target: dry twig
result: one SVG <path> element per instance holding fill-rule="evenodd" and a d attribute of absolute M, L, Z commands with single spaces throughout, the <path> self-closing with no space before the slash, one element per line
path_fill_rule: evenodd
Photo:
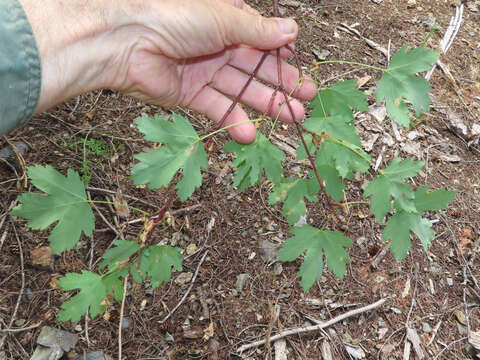
<path fill-rule="evenodd" d="M 129 274 L 127 273 L 124 279 L 123 290 L 123 296 L 121 305 L 119 321 L 118 342 L 118 360 L 122 360 L 122 326 L 124 315 L 125 302 L 127 289 L 128 277 Z"/>
<path fill-rule="evenodd" d="M 384 304 L 387 299 L 388 298 L 384 298 L 372 304 L 359 308 L 349 311 L 330 320 L 316 325 L 295 328 L 284 331 L 276 335 L 270 337 L 269 341 L 271 342 L 288 336 L 293 335 L 320 330 L 329 327 L 334 324 L 346 319 L 374 309 L 379 307 Z M 237 349 L 237 353 L 241 353 L 246 350 L 263 345 L 267 341 L 264 339 L 248 344 L 242 345 Z"/>
<path fill-rule="evenodd" d="M 192 279 L 189 287 L 181 299 L 177 304 L 169 313 L 169 314 L 159 321 L 160 324 L 162 324 L 170 318 L 173 314 L 181 305 L 185 300 L 191 291 L 195 282 L 197 275 L 198 277 L 199 270 L 207 255 L 209 251 L 207 250 L 206 250 L 199 263 L 197 266 L 195 273 Z"/>
<path fill-rule="evenodd" d="M 10 320 L 8 327 L 10 330 L 15 320 L 16 315 L 24 292 L 25 284 L 24 260 L 23 253 L 23 248 L 13 221 L 12 220 L 12 225 L 19 249 L 19 253 L 21 270 L 21 287 L 13 313 Z M 2 348 L 7 334 L 5 334 L 0 340 L 0 348 Z"/>

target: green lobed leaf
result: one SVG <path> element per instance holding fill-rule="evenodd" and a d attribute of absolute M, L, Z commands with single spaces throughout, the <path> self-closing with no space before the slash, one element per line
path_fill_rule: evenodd
<path fill-rule="evenodd" d="M 352 178 L 356 172 L 364 173 L 367 172 L 370 167 L 370 163 L 371 157 L 359 147 L 353 144 L 339 141 L 340 143 L 332 141 L 332 139 L 326 138 L 324 142 L 320 146 L 316 159 L 317 166 L 326 165 L 332 165 L 338 170 L 339 174 L 342 178 Z"/>
<path fill-rule="evenodd" d="M 49 165 L 45 166 L 37 165 L 27 167 L 28 175 L 33 185 L 48 195 L 46 196 L 34 193 L 27 193 L 20 195 L 18 199 L 20 203 L 9 214 L 27 219 L 29 227 L 36 230 L 44 230 L 52 224 L 58 222 L 51 232 L 48 238 L 52 252 L 56 254 L 72 249 L 78 241 L 82 233 L 90 237 L 95 226 L 93 213 L 87 199 L 84 186 L 78 173 L 69 168 L 66 177 Z"/>
<path fill-rule="evenodd" d="M 393 57 L 388 67 L 377 85 L 377 103 L 385 100 L 387 112 L 391 118 L 401 125 L 408 127 L 410 123 L 409 111 L 405 100 L 409 101 L 412 105 L 417 116 L 424 112 L 428 111 L 430 104 L 430 100 L 428 93 L 431 89 L 429 84 L 425 79 L 414 76 L 415 73 L 423 71 L 429 70 L 439 57 L 439 52 L 434 50 L 430 50 L 420 47 L 408 51 L 408 47 L 403 46 Z"/>
<path fill-rule="evenodd" d="M 396 157 L 387 168 L 383 171 L 381 175 L 369 182 L 368 186 L 364 189 L 364 197 L 372 196 L 370 203 L 370 211 L 374 214 L 376 219 L 380 221 L 391 211 L 391 198 L 395 198 L 395 209 L 410 212 L 417 212 L 414 200 L 415 194 L 411 186 L 402 182 L 406 178 L 416 176 L 425 164 L 423 162 L 410 159 L 403 160 Z"/>
<path fill-rule="evenodd" d="M 332 137 L 345 141 L 358 146 L 361 146 L 361 140 L 352 123 L 353 119 L 354 119 L 351 110 L 348 114 L 336 113 L 327 117 L 311 117 L 304 122 L 304 127 L 319 134 L 325 133 Z"/>
<path fill-rule="evenodd" d="M 341 201 L 344 197 L 343 191 L 345 188 L 345 186 L 341 179 L 340 179 L 338 170 L 334 166 L 330 165 L 318 165 L 317 169 L 325 187 L 325 190 L 329 196 L 331 198 L 336 201 Z"/>
<path fill-rule="evenodd" d="M 192 195 L 195 189 L 201 186 L 202 182 L 201 169 L 206 169 L 208 165 L 207 156 L 198 135 L 188 121 L 178 114 L 172 114 L 172 121 L 160 118 L 157 114 L 154 118 L 144 117 L 135 120 L 138 129 L 145 134 L 144 139 L 149 141 L 163 143 L 161 147 L 151 151 L 134 155 L 139 162 L 133 167 L 131 171 L 134 184 L 147 184 L 152 189 L 157 189 L 168 185 L 178 170 L 183 169 L 183 176 L 176 186 L 180 200 L 184 201 Z"/>
<path fill-rule="evenodd" d="M 121 281 L 113 275 L 106 277 L 84 270 L 81 274 L 75 273 L 68 273 L 56 283 L 64 290 L 69 291 L 79 289 L 80 292 L 61 305 L 62 310 L 58 315 L 58 319 L 63 322 L 70 320 L 74 322 L 79 321 L 81 317 L 89 311 L 90 316 L 94 318 L 99 314 L 104 311 L 105 307 L 102 303 L 108 295 L 114 295 L 117 300 L 121 300 L 123 293 L 123 289 Z"/>
<path fill-rule="evenodd" d="M 409 177 L 413 177 L 417 175 L 424 166 L 426 164 L 422 161 L 418 161 L 411 158 L 402 159 L 400 158 L 394 158 L 390 164 L 386 169 L 382 171 L 382 174 L 392 180 L 396 180 L 401 181 Z"/>
<path fill-rule="evenodd" d="M 162 283 L 167 282 L 171 279 L 172 266 L 178 271 L 182 271 L 182 266 L 183 256 L 180 254 L 181 250 L 182 249 L 164 245 L 153 245 L 143 251 L 140 261 L 140 272 L 146 276 L 150 276 L 150 280 L 153 288 L 159 287 Z"/>
<path fill-rule="evenodd" d="M 344 249 L 352 246 L 351 240 L 342 233 L 325 230 L 321 230 L 308 225 L 304 225 L 300 227 L 295 227 L 289 231 L 295 236 L 286 240 L 279 254 L 279 261 L 293 261 L 306 251 L 306 255 L 304 261 L 297 274 L 298 277 L 302 277 L 301 285 L 305 291 L 311 288 L 315 281 L 319 279 L 323 272 L 323 253 L 327 262 L 327 267 L 332 270 L 338 278 L 343 279 L 346 272 L 346 266 L 350 261 L 348 254 Z"/>
<path fill-rule="evenodd" d="M 281 182 L 275 185 L 269 196 L 269 203 L 272 205 L 278 202 L 284 202 L 282 209 L 282 214 L 286 217 L 289 224 L 292 225 L 296 223 L 300 218 L 306 214 L 306 209 L 305 198 L 312 202 L 318 201 L 316 195 L 320 189 L 320 187 L 317 180 L 313 178 L 301 179 L 286 178 L 281 180 Z"/>
<path fill-rule="evenodd" d="M 353 80 L 348 80 L 346 81 L 340 81 L 330 87 L 323 90 L 320 90 L 310 104 L 312 108 L 312 117 L 321 117 L 326 118 L 334 112 L 348 115 L 349 113 L 352 120 L 353 118 L 351 109 L 362 111 L 368 111 L 368 104 L 366 100 L 366 95 L 361 91 L 357 90 L 358 84 Z"/>
<path fill-rule="evenodd" d="M 285 160 L 285 156 L 283 152 L 274 145 L 261 133 L 258 131 L 255 141 L 249 144 L 242 144 L 232 141 L 228 143 L 224 146 L 225 151 L 235 153 L 236 159 L 232 162 L 232 166 L 237 168 L 235 172 L 234 184 L 241 191 L 249 186 L 259 184 L 264 170 L 267 178 L 274 183 L 279 183 L 283 172 L 283 168 L 281 163 Z"/>
<path fill-rule="evenodd" d="M 104 260 L 99 264 L 99 268 L 103 269 L 108 266 L 108 270 L 112 271 L 119 267 L 124 260 L 128 259 L 140 249 L 140 245 L 137 242 L 125 240 L 117 240 L 113 242 L 114 247 L 106 251 L 102 257 Z"/>
<path fill-rule="evenodd" d="M 299 161 L 303 160 L 308 158 L 307 153 L 301 139 L 299 139 L 298 142 L 298 146 L 296 150 L 296 160 Z M 313 156 L 316 147 L 314 143 L 313 142 L 313 137 L 310 133 L 306 133 L 303 135 L 306 144 L 310 153 Z"/>
<path fill-rule="evenodd" d="M 415 201 L 414 199 L 416 209 L 420 212 L 423 211 L 427 211 L 440 210 L 445 209 L 450 202 L 455 198 L 456 191 L 448 191 L 444 189 L 441 189 L 429 192 L 429 186 L 421 186 L 415 193 Z"/>
<path fill-rule="evenodd" d="M 433 239 L 435 234 L 432 228 L 432 224 L 428 219 L 422 218 L 420 214 L 416 213 L 409 213 L 401 211 L 393 215 L 387 222 L 381 237 L 385 242 L 390 240 L 390 249 L 397 260 L 403 260 L 406 256 L 411 248 L 411 241 L 410 234 L 411 232 L 415 233 L 420 240 L 425 250 L 427 249 Z"/>

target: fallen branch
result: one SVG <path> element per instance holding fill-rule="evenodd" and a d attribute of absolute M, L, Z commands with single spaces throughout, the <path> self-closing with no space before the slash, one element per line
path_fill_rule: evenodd
<path fill-rule="evenodd" d="M 21 328 L 14 328 L 0 329 L 0 333 L 17 333 L 34 329 L 38 327 L 43 323 L 41 322 L 38 323 L 27 327 Z"/>
<path fill-rule="evenodd" d="M 314 325 L 290 329 L 282 332 L 269 338 L 269 343 L 285 337 L 302 333 L 315 331 L 329 327 L 332 325 L 350 317 L 372 310 L 379 307 L 384 304 L 387 299 L 388 298 L 384 298 L 372 304 L 359 308 L 349 311 L 332 319 L 331 320 Z M 246 350 L 256 347 L 260 346 L 266 343 L 266 339 L 247 344 L 240 346 L 237 350 L 238 353 L 241 353 Z"/>

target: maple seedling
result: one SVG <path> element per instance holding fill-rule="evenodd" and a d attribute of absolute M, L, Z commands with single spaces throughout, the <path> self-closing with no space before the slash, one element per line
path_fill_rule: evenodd
<path fill-rule="evenodd" d="M 398 261 L 404 258 L 412 246 L 412 234 L 418 238 L 426 250 L 435 234 L 430 220 L 424 216 L 425 212 L 442 210 L 454 199 L 455 192 L 442 189 L 431 191 L 427 185 L 414 189 L 408 180 L 418 175 L 424 165 L 423 161 L 395 158 L 368 183 L 363 194 L 369 201 L 361 199 L 343 203 L 346 189 L 344 179 L 354 179 L 355 174 L 371 172 L 371 156 L 362 149 L 361 139 L 355 128 L 353 111 L 368 111 L 367 95 L 358 89 L 355 80 L 346 80 L 321 89 L 310 104 L 312 114 L 302 123 L 293 121 L 299 136 L 296 161 L 304 161 L 309 170 L 304 173 L 287 174 L 284 165 L 286 155 L 269 140 L 276 123 L 275 119 L 268 137 L 259 130 L 253 143 L 246 145 L 230 141 L 223 149 L 233 155 L 234 178 L 232 183 L 240 191 L 260 184 L 265 180 L 271 183 L 270 205 L 282 203 L 281 211 L 290 226 L 290 236 L 283 245 L 277 260 L 287 262 L 302 258 L 302 264 L 297 274 L 301 279 L 301 285 L 306 292 L 323 275 L 324 263 L 340 279 L 344 278 L 350 260 L 347 250 L 354 244 L 344 233 L 331 230 L 332 216 L 339 207 L 346 211 L 351 204 L 369 204 L 371 213 L 379 221 L 386 220 L 381 239 L 390 243 L 390 250 Z M 167 199 L 155 218 L 150 218 L 136 240 L 117 239 L 105 253 L 98 269 L 102 274 L 86 271 L 76 274 L 68 273 L 57 282 L 64 291 L 79 290 L 77 294 L 63 304 L 58 319 L 77 321 L 88 312 L 93 317 L 101 313 L 112 299 L 120 300 L 124 295 L 121 279 L 130 274 L 134 281 L 141 283 L 147 281 L 155 288 L 171 279 L 172 268 L 181 272 L 183 256 L 180 249 L 165 245 L 150 245 L 153 232 L 175 197 L 174 185 L 180 201 L 186 201 L 202 183 L 202 171 L 208 168 L 207 155 L 204 148 L 213 136 L 231 126 L 218 127 L 201 138 L 186 119 L 175 113 L 170 120 L 158 116 L 137 118 L 135 122 L 145 140 L 153 143 L 153 150 L 135 155 L 137 163 L 131 170 L 131 178 L 134 184 L 146 184 L 150 189 L 169 188 Z M 50 166 L 35 165 L 28 168 L 28 175 L 33 185 L 46 194 L 28 193 L 19 196 L 19 204 L 10 214 L 27 219 L 30 228 L 43 230 L 56 223 L 48 238 L 52 251 L 56 253 L 72 249 L 82 235 L 91 236 L 94 226 L 94 216 L 79 174 L 69 168 L 65 177 Z M 364 65 L 368 68 L 384 72 L 377 86 L 376 101 L 385 101 L 388 116 L 402 126 L 410 126 L 411 107 L 417 116 L 428 110 L 430 85 L 415 73 L 429 69 L 438 57 L 438 52 L 421 47 L 410 50 L 403 46 L 394 56 L 386 69 Z M 306 218 L 308 206 L 316 202 L 331 208 L 331 215 L 326 219 L 319 219 L 323 225 L 320 229 L 308 224 L 295 226 L 301 218 Z M 280 92 L 286 97 L 284 105 L 293 114 L 281 77 L 281 64 L 277 52 L 279 80 L 272 99 Z M 232 104 L 233 108 L 268 55 L 267 51 Z M 345 61 L 324 61 L 316 64 L 334 63 L 361 64 Z M 171 183 L 178 172 L 182 178 L 175 184 Z M 257 122 L 267 122 L 263 115 Z M 297 66 L 301 75 L 298 56 L 296 56 Z M 221 123 L 229 116 L 229 108 Z"/>

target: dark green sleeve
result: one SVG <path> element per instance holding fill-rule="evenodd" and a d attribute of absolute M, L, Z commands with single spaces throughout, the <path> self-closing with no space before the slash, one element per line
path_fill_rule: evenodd
<path fill-rule="evenodd" d="M 32 29 L 24 11 L 18 0 L 0 0 L 0 136 L 16 127 L 24 125 L 32 116 L 36 107 L 40 95 L 41 83 L 41 63 Z"/>

